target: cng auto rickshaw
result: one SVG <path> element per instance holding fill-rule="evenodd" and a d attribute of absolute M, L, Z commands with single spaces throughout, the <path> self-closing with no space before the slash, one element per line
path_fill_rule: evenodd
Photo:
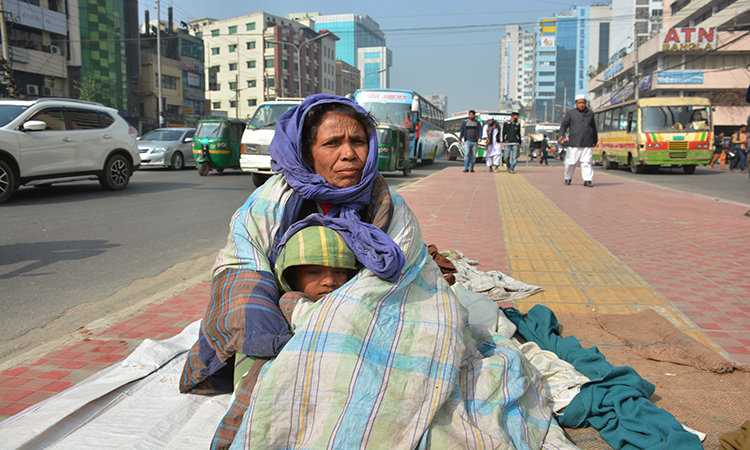
<path fill-rule="evenodd" d="M 404 176 L 408 176 L 412 169 L 415 165 L 416 161 L 410 158 L 410 140 L 409 131 L 404 128 L 392 125 L 379 125 L 376 132 L 378 141 L 378 159 L 377 168 L 379 172 L 394 171 L 398 170 L 403 171 Z"/>
<path fill-rule="evenodd" d="M 221 173 L 225 168 L 240 169 L 240 147 L 241 137 L 246 126 L 246 121 L 238 119 L 204 119 L 199 121 L 193 141 L 193 153 L 199 175 L 206 176 L 213 169 Z"/>

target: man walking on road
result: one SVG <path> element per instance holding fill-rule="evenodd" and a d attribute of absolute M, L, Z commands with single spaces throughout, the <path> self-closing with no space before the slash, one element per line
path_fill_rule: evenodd
<path fill-rule="evenodd" d="M 505 154 L 508 160 L 508 172 L 514 174 L 521 141 L 521 136 L 520 125 L 518 122 L 518 118 L 519 114 L 516 110 L 511 113 L 511 121 L 503 124 L 502 131 L 502 138 Z"/>
<path fill-rule="evenodd" d="M 474 166 L 478 143 L 482 130 L 481 123 L 475 119 L 476 112 L 470 109 L 468 119 L 463 122 L 461 126 L 459 139 L 463 142 L 464 150 L 464 161 L 465 167 L 463 172 L 474 172 Z"/>
<path fill-rule="evenodd" d="M 593 112 L 587 108 L 585 95 L 578 94 L 575 101 L 576 108 L 570 109 L 564 116 L 558 133 L 558 142 L 562 143 L 565 138 L 565 134 L 569 131 L 568 146 L 565 157 L 565 185 L 570 185 L 574 174 L 576 165 L 580 162 L 581 172 L 585 187 L 593 187 L 593 147 L 598 143 L 598 136 Z"/>
<path fill-rule="evenodd" d="M 746 159 L 745 154 L 747 148 L 747 144 L 746 125 L 742 124 L 739 129 L 739 130 L 732 135 L 732 144 L 735 155 L 735 158 L 730 167 L 731 173 L 738 167 L 744 174 L 745 172 Z"/>
<path fill-rule="evenodd" d="M 723 171 L 725 169 L 726 157 L 726 150 L 724 142 L 724 133 L 722 132 L 715 136 L 714 145 L 714 152 L 712 160 L 710 164 L 710 168 L 713 169 L 716 162 L 720 159 L 720 166 Z"/>

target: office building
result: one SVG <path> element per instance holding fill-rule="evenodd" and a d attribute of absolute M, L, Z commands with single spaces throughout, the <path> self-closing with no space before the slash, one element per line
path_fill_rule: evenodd
<path fill-rule="evenodd" d="M 189 22 L 194 34 L 204 40 L 208 90 L 206 99 L 210 100 L 212 114 L 240 118 L 250 118 L 260 102 L 283 97 L 305 97 L 312 94 L 335 91 L 335 74 L 334 63 L 330 50 L 334 44 L 320 42 L 325 39 L 336 39 L 327 32 L 319 33 L 295 20 L 260 12 L 222 20 L 205 18 Z M 329 73 L 324 76 L 324 66 Z"/>
<path fill-rule="evenodd" d="M 442 93 L 434 93 L 426 96 L 427 100 L 442 111 L 445 117 L 449 116 L 448 115 L 448 107 L 447 109 L 448 100 L 447 95 Z"/>
<path fill-rule="evenodd" d="M 390 88 L 390 68 L 392 65 L 392 52 L 384 46 L 382 47 L 363 47 L 357 49 L 357 68 L 360 72 L 361 76 L 361 86 L 366 89 Z"/>
<path fill-rule="evenodd" d="M 361 75 L 358 69 L 340 60 L 335 60 L 336 76 L 336 95 L 342 96 L 346 96 L 355 92 L 360 88 Z"/>
<path fill-rule="evenodd" d="M 542 18 L 538 23 L 535 69 L 535 103 L 534 113 L 538 121 L 558 122 L 566 111 L 574 106 L 575 95 L 586 93 L 588 88 L 590 33 L 590 6 L 573 5 L 568 12 L 558 13 L 554 17 Z"/>
<path fill-rule="evenodd" d="M 664 2 L 660 0 L 612 0 L 612 4 L 611 41 L 611 50 L 610 59 L 617 59 L 625 53 L 631 52 L 633 48 L 633 35 L 637 35 L 639 43 L 642 43 L 660 32 L 662 25 Z M 680 0 L 684 4 L 688 4 L 692 0 Z M 700 3 L 706 3 L 706 1 L 696 0 Z"/>
<path fill-rule="evenodd" d="M 327 15 L 315 15 L 319 13 L 310 13 L 315 23 L 315 30 L 319 32 L 323 30 L 327 30 L 337 35 L 340 39 L 336 45 L 336 60 L 341 60 L 354 67 L 360 67 L 357 60 L 357 50 L 366 47 L 384 47 L 386 43 L 385 35 L 380 31 L 379 24 L 367 15 L 349 14 Z"/>
<path fill-rule="evenodd" d="M 612 21 L 612 8 L 611 4 L 595 4 L 590 7 L 589 40 L 589 69 L 590 75 L 598 73 L 609 65 L 610 57 L 610 41 Z"/>
<path fill-rule="evenodd" d="M 750 110 L 744 99 L 747 87 L 750 83 L 750 74 L 746 69 L 750 63 L 750 38 L 745 31 L 735 31 L 735 23 L 747 23 L 750 15 L 750 4 L 739 3 L 731 4 L 723 0 L 700 0 L 675 2 L 666 0 L 664 4 L 664 19 L 661 31 L 643 43 L 634 51 L 616 60 L 589 82 L 591 105 L 595 109 L 631 100 L 635 97 L 635 57 L 638 56 L 638 98 L 668 96 L 697 96 L 709 98 L 714 106 L 713 118 L 716 132 L 731 132 L 741 123 L 747 123 Z"/>
<path fill-rule="evenodd" d="M 521 29 L 519 25 L 506 26 L 506 35 L 501 38 L 500 49 L 500 94 L 499 105 L 518 103 L 526 107 L 531 106 L 534 99 L 534 70 L 535 40 L 534 33 Z"/>

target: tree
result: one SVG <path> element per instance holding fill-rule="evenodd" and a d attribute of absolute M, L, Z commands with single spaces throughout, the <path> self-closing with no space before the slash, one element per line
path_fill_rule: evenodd
<path fill-rule="evenodd" d="M 97 102 L 101 102 L 100 88 L 99 83 L 90 73 L 80 81 L 74 80 L 74 86 L 77 91 L 78 89 L 79 99 L 87 101 Z"/>
<path fill-rule="evenodd" d="M 606 69 L 606 67 L 604 63 L 600 61 L 596 67 L 592 66 L 589 67 L 588 76 L 589 80 L 594 78 L 600 73 Z"/>

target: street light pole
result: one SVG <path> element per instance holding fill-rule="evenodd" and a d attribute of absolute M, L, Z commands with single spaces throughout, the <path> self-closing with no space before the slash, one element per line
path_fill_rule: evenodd
<path fill-rule="evenodd" d="M 365 82 L 367 77 L 371 75 L 381 73 L 386 71 L 387 69 L 388 68 L 384 68 L 379 70 L 365 74 L 362 79 L 362 87 L 364 90 L 365 86 Z"/>
<path fill-rule="evenodd" d="M 300 97 L 302 97 L 301 86 L 301 75 L 300 52 L 302 48 L 309 43 L 327 36 L 332 33 L 326 32 L 315 37 L 307 40 L 298 45 L 291 42 L 286 42 L 271 40 L 266 40 L 266 42 L 274 44 L 285 45 L 289 45 L 293 46 L 296 52 L 297 76 L 298 74 L 297 87 L 297 92 Z"/>

